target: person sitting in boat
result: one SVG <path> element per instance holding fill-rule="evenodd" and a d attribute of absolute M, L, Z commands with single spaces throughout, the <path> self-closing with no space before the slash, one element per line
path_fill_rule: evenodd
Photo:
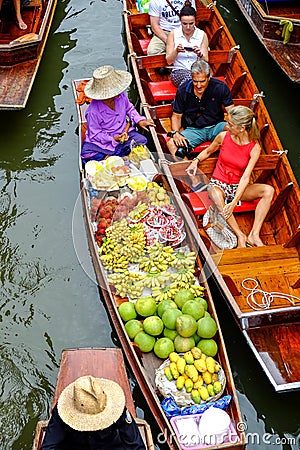
<path fill-rule="evenodd" d="M 102 160 L 107 156 L 114 155 L 125 156 L 129 154 L 131 150 L 131 143 L 134 142 L 139 145 L 147 145 L 147 138 L 141 134 L 137 132 L 127 119 L 145 129 L 148 126 L 154 126 L 154 122 L 145 118 L 138 113 L 124 91 L 128 88 L 132 80 L 132 76 L 129 72 L 122 70 L 116 70 L 111 66 L 103 66 L 96 69 L 93 74 L 93 78 L 85 85 L 84 92 L 87 97 L 93 99 L 88 107 L 86 112 L 87 130 L 81 153 L 83 164 L 90 160 Z"/>
<path fill-rule="evenodd" d="M 168 34 L 166 46 L 166 59 L 168 64 L 173 64 L 173 68 L 170 77 L 173 84 L 177 87 L 184 81 L 191 78 L 191 65 L 199 58 L 208 61 L 208 38 L 205 32 L 195 26 L 196 18 L 196 10 L 191 5 L 190 1 L 186 1 L 184 6 L 180 12 L 180 26 L 173 30 Z"/>
<path fill-rule="evenodd" d="M 24 21 L 21 14 L 21 4 L 21 0 L 13 0 L 16 16 L 17 24 L 20 30 L 25 30 L 27 29 L 27 25 Z M 3 0 L 0 0 L 0 11 L 1 11 Z M 28 1 L 22 2 L 22 6 L 24 2 L 24 6 L 25 5 L 30 2 L 29 1 L 29 0 Z M 5 0 L 4 1 L 5 3 Z"/>
<path fill-rule="evenodd" d="M 52 412 L 41 448 L 41 450 L 79 450 L 88 449 L 133 450 L 146 450 L 137 425 L 125 405 L 125 396 L 121 387 L 114 381 L 102 378 L 94 378 L 91 374 L 77 379 L 63 390 Z"/>
<path fill-rule="evenodd" d="M 261 152 L 260 139 L 260 133 L 254 113 L 250 108 L 241 105 L 231 108 L 228 114 L 228 125 L 229 131 L 219 133 L 212 143 L 193 160 L 186 170 L 191 177 L 195 176 L 199 162 L 203 161 L 216 151 L 220 150 L 219 156 L 208 187 L 209 196 L 214 203 L 238 238 L 238 247 L 255 246 L 264 246 L 259 236 L 263 222 L 269 210 L 274 193 L 274 188 L 270 185 L 258 183 L 250 184 L 250 177 Z M 240 200 L 250 201 L 261 198 L 256 207 L 254 220 L 252 228 L 248 236 L 241 231 L 233 215 L 234 208 Z"/>
<path fill-rule="evenodd" d="M 150 55 L 161 54 L 166 52 L 166 45 L 168 33 L 172 30 L 180 26 L 180 19 L 179 14 L 184 5 L 186 0 L 150 0 L 148 13 L 150 17 L 151 28 L 154 35 L 152 37 L 147 50 L 147 54 Z M 195 7 L 195 0 L 191 0 L 192 7 Z"/>
<path fill-rule="evenodd" d="M 224 107 L 227 113 L 233 106 L 233 100 L 228 86 L 220 80 L 211 77 L 209 64 L 203 60 L 196 60 L 191 67 L 191 80 L 184 81 L 178 88 L 173 104 L 173 112 L 171 120 L 172 130 L 169 134 L 173 137 L 167 143 L 170 152 L 174 157 L 187 158 L 191 150 L 206 141 L 212 141 L 222 131 L 226 129 L 227 124 L 224 120 Z"/>

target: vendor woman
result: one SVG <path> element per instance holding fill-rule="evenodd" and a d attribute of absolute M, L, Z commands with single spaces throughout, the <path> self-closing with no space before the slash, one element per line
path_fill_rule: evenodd
<path fill-rule="evenodd" d="M 116 70 L 111 66 L 102 66 L 95 70 L 93 74 L 93 78 L 86 84 L 84 91 L 86 96 L 92 99 L 92 100 L 86 112 L 87 128 L 86 136 L 82 147 L 81 156 L 83 164 L 90 160 L 102 160 L 107 156 L 116 155 L 125 156 L 130 153 L 132 140 L 138 145 L 147 144 L 147 138 L 135 130 L 135 127 L 130 124 L 137 125 L 144 129 L 148 126 L 154 126 L 153 119 L 149 120 L 139 114 L 124 92 L 129 86 L 132 80 L 132 76 L 129 72 L 122 70 Z"/>

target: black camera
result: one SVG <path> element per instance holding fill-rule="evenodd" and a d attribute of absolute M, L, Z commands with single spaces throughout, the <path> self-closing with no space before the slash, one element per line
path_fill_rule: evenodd
<path fill-rule="evenodd" d="M 177 150 L 175 154 L 175 156 L 181 158 L 188 157 L 189 155 L 193 149 L 193 148 L 188 141 L 185 145 L 177 148 Z"/>

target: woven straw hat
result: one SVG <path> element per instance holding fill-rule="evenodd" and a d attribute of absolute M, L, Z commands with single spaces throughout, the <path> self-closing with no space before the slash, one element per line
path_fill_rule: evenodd
<path fill-rule="evenodd" d="M 64 422 L 72 428 L 78 431 L 92 431 L 101 430 L 107 428 L 119 419 L 125 407 L 125 396 L 121 387 L 114 381 L 102 378 L 98 378 L 88 375 L 79 378 L 65 388 L 62 392 L 58 400 L 57 405 L 59 415 Z"/>
<path fill-rule="evenodd" d="M 128 88 L 131 83 L 132 79 L 132 75 L 128 72 L 124 70 L 116 70 L 111 66 L 102 66 L 96 69 L 93 74 L 93 78 L 86 84 L 84 91 L 85 95 L 90 98 L 97 100 L 103 100 L 111 98 L 116 96 L 123 92 Z"/>

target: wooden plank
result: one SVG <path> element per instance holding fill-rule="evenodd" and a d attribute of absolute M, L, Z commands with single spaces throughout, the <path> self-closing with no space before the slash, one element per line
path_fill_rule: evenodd
<path fill-rule="evenodd" d="M 275 275 L 279 273 L 287 274 L 290 273 L 300 273 L 300 266 L 299 259 L 294 258 L 292 259 L 270 260 L 269 259 L 266 265 L 266 261 L 258 261 L 257 263 L 253 262 L 241 264 L 229 264 L 220 268 L 221 273 L 227 274 L 233 277 L 233 279 L 240 278 L 247 278 L 250 274 L 254 274 L 256 278 L 257 277 L 264 275 L 267 269 L 269 275 Z"/>

